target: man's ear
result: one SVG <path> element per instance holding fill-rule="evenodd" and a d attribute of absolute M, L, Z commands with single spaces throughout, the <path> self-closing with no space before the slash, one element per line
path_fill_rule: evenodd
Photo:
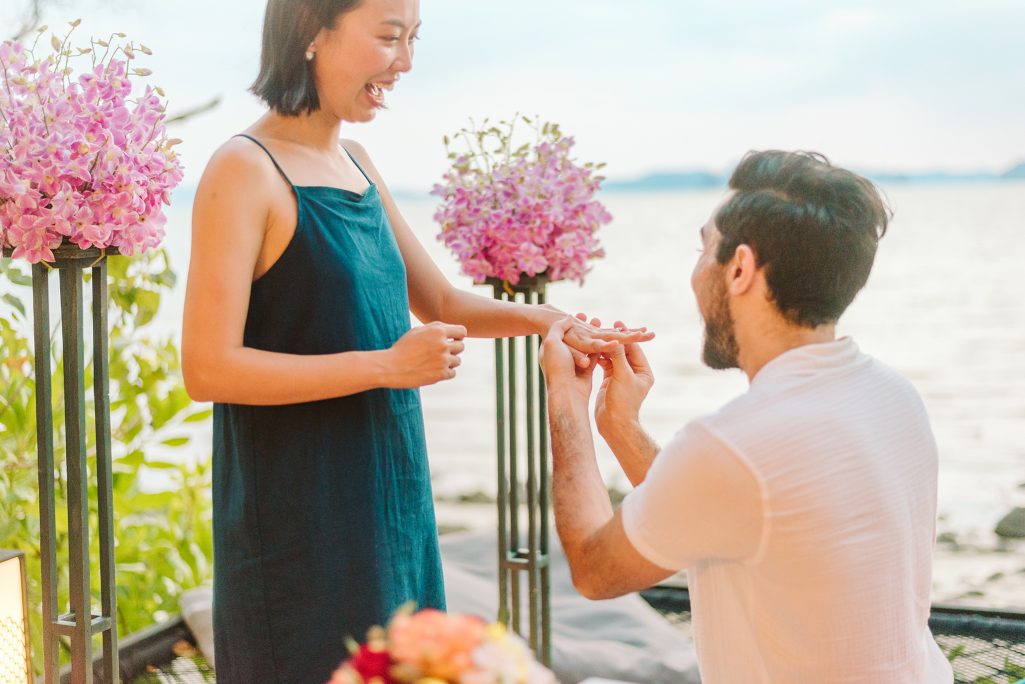
<path fill-rule="evenodd" d="M 736 249 L 733 257 L 727 265 L 726 269 L 727 285 L 731 294 L 738 295 L 745 293 L 754 285 L 756 279 L 757 261 L 753 248 L 745 244 L 741 244 Z"/>

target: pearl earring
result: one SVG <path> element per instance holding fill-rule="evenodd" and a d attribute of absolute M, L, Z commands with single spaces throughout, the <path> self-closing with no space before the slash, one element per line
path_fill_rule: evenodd
<path fill-rule="evenodd" d="M 314 58 L 315 54 L 313 50 L 307 50 L 305 54 L 306 61 L 312 61 Z"/>

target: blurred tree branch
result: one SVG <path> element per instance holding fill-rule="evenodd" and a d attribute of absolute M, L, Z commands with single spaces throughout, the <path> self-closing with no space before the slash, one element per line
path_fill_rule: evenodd
<path fill-rule="evenodd" d="M 30 0 L 29 4 L 25 11 L 24 17 L 22 21 L 21 28 L 12 36 L 12 40 L 19 41 L 23 39 L 39 26 L 44 0 Z"/>
<path fill-rule="evenodd" d="M 183 111 L 178 113 L 169 115 L 165 122 L 168 126 L 182 123 L 194 117 L 210 111 L 216 108 L 221 103 L 221 96 L 218 95 L 205 103 Z"/>

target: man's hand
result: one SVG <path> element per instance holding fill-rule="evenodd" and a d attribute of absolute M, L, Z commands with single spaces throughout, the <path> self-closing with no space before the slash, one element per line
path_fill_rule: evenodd
<path fill-rule="evenodd" d="M 585 408 L 591 394 L 593 373 L 598 361 L 597 355 L 589 356 L 587 366 L 578 365 L 571 349 L 565 342 L 564 337 L 575 325 L 574 318 L 566 317 L 553 324 L 547 334 L 541 347 L 540 361 L 550 393 L 551 392 L 570 391 L 574 400 L 582 400 Z"/>
<path fill-rule="evenodd" d="M 585 314 L 577 314 L 575 318 L 570 319 L 573 323 L 563 334 L 562 338 L 568 347 L 577 365 L 584 369 L 593 364 L 593 355 L 610 352 L 618 345 L 630 342 L 647 342 L 654 338 L 655 333 L 648 331 L 646 327 L 630 329 L 625 328 L 615 329 L 601 328 L 598 319 L 592 319 L 589 323 Z M 547 335 L 553 323 L 564 318 L 567 314 L 549 304 L 535 307 L 539 312 L 543 312 L 540 323 L 542 337 Z"/>
<path fill-rule="evenodd" d="M 596 399 L 595 418 L 599 431 L 603 436 L 623 427 L 639 423 L 639 411 L 642 404 L 654 383 L 654 375 L 640 346 L 635 343 L 626 343 L 599 357 L 599 363 L 602 367 L 604 377 Z M 614 328 L 625 328 L 622 322 L 616 321 Z"/>

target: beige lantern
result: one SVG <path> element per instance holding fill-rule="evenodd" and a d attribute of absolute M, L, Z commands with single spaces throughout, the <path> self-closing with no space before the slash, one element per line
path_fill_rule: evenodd
<path fill-rule="evenodd" d="M 0 684 L 31 684 L 31 669 L 26 588 L 25 556 L 23 552 L 0 549 Z"/>

